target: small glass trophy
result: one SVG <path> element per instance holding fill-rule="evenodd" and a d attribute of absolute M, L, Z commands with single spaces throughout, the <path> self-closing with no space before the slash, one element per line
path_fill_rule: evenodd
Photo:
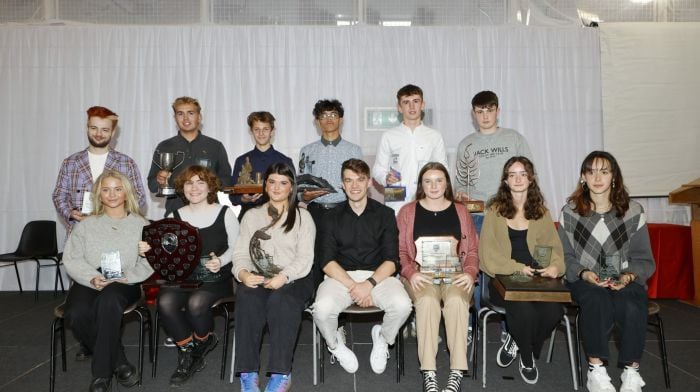
<path fill-rule="evenodd" d="M 536 245 L 534 250 L 533 257 L 536 263 L 532 268 L 537 269 L 541 269 L 546 268 L 550 265 L 551 261 L 552 251 L 552 246 Z"/>
<path fill-rule="evenodd" d="M 457 246 L 458 242 L 454 237 L 448 236 L 438 236 L 434 237 L 420 237 L 416 242 L 417 255 L 416 260 L 420 267 L 420 272 L 428 276 L 432 279 L 433 284 L 450 284 L 454 281 L 455 277 L 463 272 L 459 256 L 457 256 Z"/>
<path fill-rule="evenodd" d="M 119 251 L 112 251 L 112 252 L 101 253 L 101 272 L 105 279 L 109 280 L 113 280 L 122 279 L 123 275 L 121 266 L 120 255 Z"/>
<path fill-rule="evenodd" d="M 596 272 L 600 280 L 605 280 L 610 279 L 614 281 L 620 280 L 619 279 L 621 271 L 621 258 L 618 252 L 611 255 L 607 255 L 603 253 L 599 256 Z"/>

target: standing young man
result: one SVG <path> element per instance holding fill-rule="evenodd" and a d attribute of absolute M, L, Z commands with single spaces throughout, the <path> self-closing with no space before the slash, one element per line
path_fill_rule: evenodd
<path fill-rule="evenodd" d="M 455 191 L 457 200 L 481 200 L 485 202 L 497 191 L 503 167 L 506 161 L 514 156 L 524 156 L 532 160 L 532 155 L 527 142 L 523 136 L 513 129 L 498 127 L 498 118 L 500 111 L 498 96 L 492 91 L 481 91 L 472 98 L 472 113 L 479 127 L 478 131 L 468 135 L 458 144 L 454 177 Z M 479 232 L 483 216 L 475 215 L 474 222 Z"/>
<path fill-rule="evenodd" d="M 87 109 L 87 134 L 89 145 L 86 149 L 73 154 L 64 160 L 60 169 L 52 196 L 54 205 L 58 213 L 63 219 L 69 234 L 75 224 L 84 219 L 92 211 L 91 191 L 93 182 L 105 169 L 118 171 L 125 175 L 132 184 L 138 197 L 139 208 L 143 211 L 146 205 L 145 193 L 139 169 L 133 159 L 126 155 L 118 152 L 109 146 L 116 132 L 118 120 L 117 114 L 105 107 L 95 106 Z"/>
<path fill-rule="evenodd" d="M 388 345 L 393 343 L 400 328 L 405 322 L 412 310 L 411 301 L 401 282 L 395 276 L 400 270 L 398 250 L 398 230 L 393 210 L 368 197 L 368 192 L 371 182 L 369 167 L 363 160 L 349 159 L 342 164 L 342 185 L 348 200 L 331 210 L 323 221 L 318 239 L 320 253 L 316 259 L 326 278 L 319 286 L 313 308 L 314 320 L 327 343 L 329 350 L 347 372 L 354 373 L 358 367 L 357 357 L 346 345 L 343 329 L 338 329 L 338 315 L 353 303 L 363 307 L 375 306 L 385 311 L 382 325 L 375 325 L 371 332 L 373 346 L 370 356 L 370 366 L 377 375 L 385 371 L 388 354 Z"/>
<path fill-rule="evenodd" d="M 385 192 L 385 204 L 393 209 L 396 214 L 403 205 L 415 199 L 418 174 L 421 168 L 428 162 L 439 162 L 447 167 L 447 158 L 444 141 L 440 132 L 426 126 L 422 121 L 425 105 L 422 88 L 409 84 L 398 90 L 397 95 L 397 108 L 403 118 L 402 123 L 397 127 L 387 131 L 382 135 L 372 170 L 374 179 L 386 188 L 395 188 L 390 192 Z M 395 195 L 390 200 L 386 195 Z"/>
<path fill-rule="evenodd" d="M 287 163 L 290 167 L 294 167 L 292 160 L 287 156 L 275 150 L 272 144 L 275 128 L 275 118 L 271 113 L 264 111 L 253 112 L 248 116 L 247 121 L 250 131 L 255 141 L 255 147 L 250 151 L 238 157 L 235 162 L 232 176 L 233 184 L 237 184 L 242 168 L 248 161 L 253 169 L 251 174 L 255 180 L 256 173 L 264 174 L 269 166 L 274 163 L 282 162 Z M 263 204 L 268 200 L 268 197 L 262 193 L 256 194 L 232 194 L 230 198 L 233 205 L 240 205 L 241 209 L 238 215 L 239 222 L 247 210 Z"/>
<path fill-rule="evenodd" d="M 150 191 L 154 193 L 158 192 L 159 187 L 168 184 L 172 186 L 177 175 L 186 168 L 193 165 L 199 165 L 206 166 L 215 173 L 224 187 L 232 185 L 231 180 L 231 168 L 226 151 L 222 143 L 201 133 L 201 125 L 202 117 L 200 104 L 196 99 L 184 96 L 176 99 L 172 105 L 175 120 L 178 127 L 178 134 L 159 143 L 154 153 L 154 161 L 151 166 L 148 176 L 148 186 Z M 171 172 L 161 169 L 154 163 L 159 161 L 160 153 L 174 153 L 176 163 L 183 162 Z M 185 205 L 180 197 L 175 195 L 167 197 L 165 205 L 165 216 Z"/>

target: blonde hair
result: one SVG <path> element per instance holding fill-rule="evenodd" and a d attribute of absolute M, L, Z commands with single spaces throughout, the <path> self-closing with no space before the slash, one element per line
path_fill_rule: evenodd
<path fill-rule="evenodd" d="M 120 172 L 113 170 L 105 170 L 97 179 L 94 183 L 92 188 L 93 208 L 91 215 L 97 215 L 99 216 L 104 214 L 104 207 L 99 196 L 103 181 L 107 178 L 114 178 L 121 181 L 123 187 L 126 194 L 125 206 L 125 211 L 129 214 L 134 214 L 138 216 L 142 216 L 139 210 L 139 207 L 135 193 L 134 187 L 126 176 Z"/>
<path fill-rule="evenodd" d="M 197 99 L 191 97 L 185 96 L 181 97 L 178 97 L 172 104 L 172 108 L 175 113 L 177 113 L 177 107 L 181 105 L 187 104 L 191 104 L 195 106 L 197 113 L 201 113 L 201 108 L 200 104 Z"/>

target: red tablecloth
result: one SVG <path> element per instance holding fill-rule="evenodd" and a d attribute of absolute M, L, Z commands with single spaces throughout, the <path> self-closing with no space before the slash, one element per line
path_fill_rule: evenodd
<path fill-rule="evenodd" d="M 685 226 L 669 224 L 648 224 L 652 250 L 656 263 L 656 273 L 648 280 L 648 292 L 649 298 L 693 299 L 694 295 L 692 250 L 691 241 L 691 231 L 689 226 Z"/>

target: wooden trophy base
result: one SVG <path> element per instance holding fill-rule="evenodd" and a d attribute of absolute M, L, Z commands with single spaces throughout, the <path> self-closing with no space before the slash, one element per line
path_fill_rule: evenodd
<path fill-rule="evenodd" d="M 263 193 L 263 184 L 248 184 L 242 185 L 238 184 L 240 185 L 236 185 L 224 188 L 223 191 L 227 193 L 240 194 L 258 194 Z"/>
<path fill-rule="evenodd" d="M 463 203 L 470 213 L 480 213 L 484 211 L 484 201 L 478 200 L 466 200 L 468 201 L 463 201 Z"/>

